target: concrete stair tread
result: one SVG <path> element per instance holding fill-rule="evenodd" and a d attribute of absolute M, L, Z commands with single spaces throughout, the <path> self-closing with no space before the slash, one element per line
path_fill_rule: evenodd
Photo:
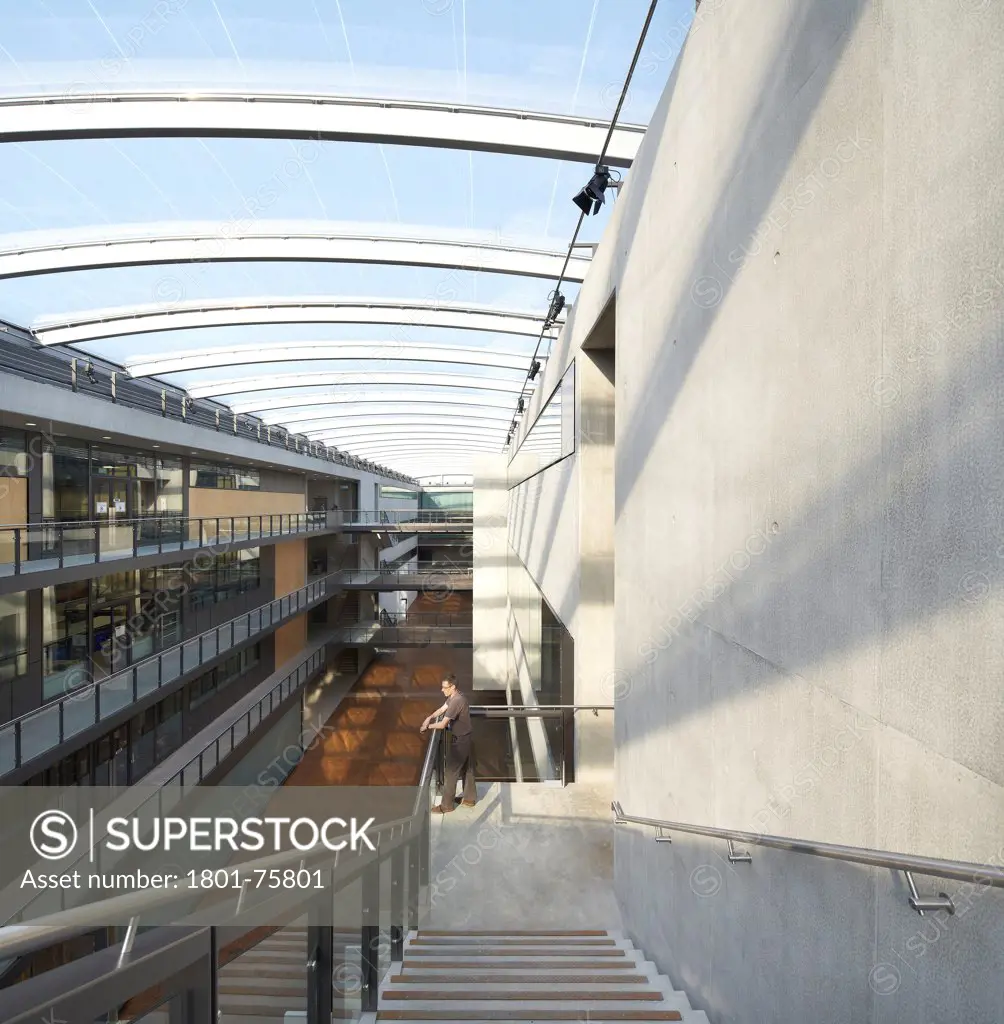
<path fill-rule="evenodd" d="M 440 930 L 418 929 L 415 934 L 418 938 L 433 937 L 464 937 L 479 936 L 502 937 L 544 936 L 565 937 L 585 937 L 606 938 L 610 936 L 610 932 L 599 930 L 538 930 L 520 931 L 510 930 L 506 931 L 488 930 L 462 930 L 446 931 Z"/>
<path fill-rule="evenodd" d="M 403 972 L 396 977 L 394 983 L 418 986 L 466 987 L 472 984 L 518 985 L 573 984 L 595 985 L 612 984 L 620 985 L 649 984 L 651 980 L 649 976 L 642 974 L 565 974 L 548 971 L 537 976 L 529 976 L 523 971 L 509 973 L 490 971 L 465 975 L 459 978 L 444 970 L 441 974 L 413 974 Z"/>
<path fill-rule="evenodd" d="M 598 949 L 593 947 L 578 948 L 560 947 L 487 946 L 437 947 L 409 947 L 408 958 L 433 958 L 447 955 L 456 957 L 501 955 L 510 957 L 519 956 L 574 957 L 603 958 L 618 958 L 626 956 L 625 950 L 612 946 Z"/>
<path fill-rule="evenodd" d="M 420 936 L 411 942 L 411 948 L 449 948 L 487 945 L 491 947 L 500 948 L 511 946 L 572 948 L 611 948 L 617 945 L 616 940 L 610 938 L 540 937 L 469 936 L 448 938 Z"/>
<path fill-rule="evenodd" d="M 540 957 L 534 959 L 518 958 L 501 958 L 485 955 L 466 959 L 464 963 L 447 960 L 435 960 L 429 959 L 405 960 L 405 969 L 409 971 L 433 969 L 449 969 L 457 972 L 467 969 L 504 968 L 530 970 L 559 969 L 590 970 L 637 969 L 637 961 L 627 958 L 606 961 L 563 959 L 551 959 Z"/>
<path fill-rule="evenodd" d="M 475 994 L 470 988 L 448 989 L 444 987 L 428 990 L 405 990 L 391 989 L 384 993 L 384 999 L 395 1001 L 408 1001 L 465 1000 L 470 1005 L 494 1001 L 547 1002 L 558 1000 L 573 1002 L 614 1001 L 661 1001 L 664 997 L 662 993 L 644 986 L 630 987 L 551 988 L 528 992 L 518 986 L 486 986 L 478 986 Z"/>
<path fill-rule="evenodd" d="M 607 1008 L 600 1013 L 584 1008 L 549 1008 L 516 1007 L 474 1012 L 462 1008 L 453 1013 L 447 1008 L 439 1008 L 432 1010 L 408 1009 L 378 1010 L 375 1021 L 405 1020 L 433 1022 L 442 1021 L 464 1021 L 468 1024 L 481 1024 L 500 1021 L 587 1021 L 591 1024 L 603 1024 L 616 1021 L 651 1022 L 662 1021 L 686 1021 L 680 1010 L 648 1009 L 627 1009 Z"/>

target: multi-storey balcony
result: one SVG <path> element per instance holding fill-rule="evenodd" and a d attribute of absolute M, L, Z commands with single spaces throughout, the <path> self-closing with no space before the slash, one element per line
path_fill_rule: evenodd
<path fill-rule="evenodd" d="M 179 554 L 194 556 L 202 552 L 236 548 L 339 530 L 338 513 L 314 512 L 212 517 L 150 516 L 131 519 L 111 517 L 86 521 L 48 522 L 0 527 L 0 593 L 93 576 L 92 566 L 114 562 L 123 568 L 153 565 L 177 559 Z"/>

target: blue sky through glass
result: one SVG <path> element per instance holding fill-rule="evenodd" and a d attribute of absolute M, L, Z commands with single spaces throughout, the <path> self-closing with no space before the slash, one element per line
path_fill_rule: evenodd
<path fill-rule="evenodd" d="M 285 0 L 12 0 L 0 0 L 0 95 L 166 89 L 298 92 L 462 103 L 607 118 L 611 115 L 649 0 Z M 0 149 L 0 249 L 9 250 L 37 231 L 87 236 L 115 225 L 198 222 L 220 225 L 245 217 L 248 199 L 266 188 L 272 199 L 256 220 L 310 222 L 313 230 L 335 223 L 381 233 L 420 229 L 431 238 L 450 231 L 490 241 L 564 250 L 579 215 L 570 198 L 589 176 L 589 165 L 526 157 L 429 148 L 333 142 L 313 146 L 310 159 L 297 159 L 297 142 L 278 139 L 149 139 L 135 138 L 3 144 Z M 0 281 L 0 317 L 28 326 L 40 317 L 94 308 L 188 299 L 296 295 L 334 295 L 462 301 L 543 312 L 550 282 L 495 274 L 374 265 L 269 262 L 204 264 L 95 270 Z M 389 328 L 351 325 L 260 326 L 133 336 L 88 343 L 85 350 L 120 361 L 144 354 L 222 345 L 387 337 Z M 693 15 L 693 0 L 661 0 L 622 119 L 646 124 L 661 94 Z M 533 339 L 416 327 L 408 329 L 413 341 L 530 352 Z M 232 368 L 171 375 L 180 384 L 238 376 Z M 583 238 L 599 238 L 607 212 L 588 222 Z M 269 363 L 267 373 L 315 368 Z M 325 370 L 355 367 L 316 364 Z"/>

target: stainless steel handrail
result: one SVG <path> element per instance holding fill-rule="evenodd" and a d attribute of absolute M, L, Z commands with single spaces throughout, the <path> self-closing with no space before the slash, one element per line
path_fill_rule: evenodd
<path fill-rule="evenodd" d="M 205 890 L 180 881 L 176 889 L 150 889 L 129 893 L 40 917 L 32 924 L 10 925 L 0 929 L 0 959 L 19 956 L 90 932 L 111 920 L 138 916 L 145 910 L 184 901 L 194 893 L 204 894 Z M 411 816 L 385 823 L 373 832 L 381 836 L 389 829 L 391 836 L 386 844 L 378 841 L 377 845 L 381 858 L 391 847 L 394 831 L 401 829 L 400 843 L 423 814 L 423 801 L 432 780 L 440 736 L 440 731 L 433 731 L 427 746 Z M 271 855 L 241 864 L 240 869 L 252 875 L 258 870 L 269 870 L 291 865 L 311 864 L 330 856 L 330 851 L 323 849 L 315 854 L 296 850 Z M 347 833 L 335 839 L 351 839 Z"/>
<path fill-rule="evenodd" d="M 567 710 L 572 711 L 587 710 L 592 711 L 615 710 L 615 704 L 558 704 L 556 705 L 470 705 L 470 710 L 515 711 L 525 711 L 529 712 L 542 711 L 562 711 Z"/>
<path fill-rule="evenodd" d="M 998 866 L 957 861 L 809 840 L 656 819 L 625 814 L 619 801 L 611 803 L 615 824 L 634 824 L 650 826 L 663 831 L 701 835 L 731 842 L 765 847 L 869 866 L 981 884 L 1004 887 L 1004 868 Z"/>

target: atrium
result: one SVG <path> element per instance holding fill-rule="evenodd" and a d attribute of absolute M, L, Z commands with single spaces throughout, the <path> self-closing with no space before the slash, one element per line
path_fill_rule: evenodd
<path fill-rule="evenodd" d="M 299 0 L 0 0 L 0 1000 L 0 1024 L 330 1024 L 334 1021 L 675 1021 L 711 1024 L 1000 1024 L 1004 1019 L 1004 433 L 1004 5 L 990 0 Z"/>

